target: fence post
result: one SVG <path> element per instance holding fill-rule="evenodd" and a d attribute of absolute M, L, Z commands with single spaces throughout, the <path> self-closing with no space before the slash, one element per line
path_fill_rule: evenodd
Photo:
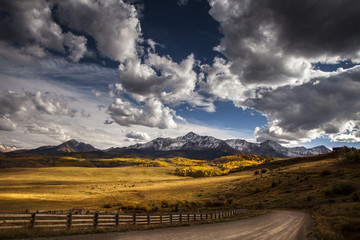
<path fill-rule="evenodd" d="M 203 221 L 203 215 L 201 211 L 200 216 L 200 220 Z"/>
<path fill-rule="evenodd" d="M 119 213 L 116 213 L 115 218 L 116 227 L 119 227 Z"/>
<path fill-rule="evenodd" d="M 182 222 L 182 213 L 180 213 L 179 217 L 180 225 Z"/>
<path fill-rule="evenodd" d="M 189 214 L 188 212 L 187 217 L 188 222 L 190 222 L 190 212 Z"/>
<path fill-rule="evenodd" d="M 194 213 L 194 223 L 196 220 L 196 213 Z"/>
<path fill-rule="evenodd" d="M 35 228 L 36 214 L 37 213 L 32 213 L 31 220 L 31 228 Z"/>
<path fill-rule="evenodd" d="M 152 224 L 151 223 L 151 220 L 150 215 L 148 212 L 147 217 L 148 225 Z"/>
<path fill-rule="evenodd" d="M 136 213 L 134 213 L 133 216 L 133 224 L 136 225 Z"/>
<path fill-rule="evenodd" d="M 67 228 L 70 229 L 71 229 L 72 225 L 72 212 L 69 212 L 67 218 Z"/>
<path fill-rule="evenodd" d="M 170 224 L 173 224 L 173 217 L 171 213 L 170 216 Z"/>
<path fill-rule="evenodd" d="M 94 228 L 97 228 L 98 227 L 99 219 L 99 213 L 97 212 L 95 212 L 94 217 Z"/>
<path fill-rule="evenodd" d="M 161 212 L 160 217 L 160 224 L 162 224 L 163 220 L 163 216 Z"/>

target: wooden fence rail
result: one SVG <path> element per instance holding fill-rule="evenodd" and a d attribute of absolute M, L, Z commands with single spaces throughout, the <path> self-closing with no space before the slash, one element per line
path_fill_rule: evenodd
<path fill-rule="evenodd" d="M 237 209 L 233 210 L 229 210 L 209 212 L 188 212 L 184 213 L 180 212 L 174 213 L 153 214 L 139 213 L 130 214 L 110 213 L 102 213 L 96 212 L 92 214 L 77 214 L 70 212 L 66 214 L 40 213 L 18 214 L 14 214 L 0 213 L 0 230 L 6 229 L 27 228 L 33 229 L 36 228 L 58 229 L 63 228 L 67 229 L 80 228 L 116 228 L 120 226 L 135 225 L 175 224 L 189 223 L 194 222 L 209 222 L 220 221 L 221 219 L 230 218 L 244 213 L 247 209 Z"/>

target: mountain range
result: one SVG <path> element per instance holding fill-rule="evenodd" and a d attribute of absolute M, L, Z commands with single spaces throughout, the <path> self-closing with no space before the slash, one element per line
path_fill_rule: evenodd
<path fill-rule="evenodd" d="M 21 150 L 21 152 L 41 154 L 74 153 L 94 153 L 102 155 L 105 157 L 114 157 L 135 156 L 155 158 L 160 157 L 174 157 L 176 156 L 197 159 L 206 159 L 210 160 L 222 156 L 243 153 L 258 155 L 281 157 L 294 157 L 312 155 L 323 154 L 331 151 L 324 146 L 318 146 L 313 148 L 297 147 L 290 148 L 284 147 L 274 141 L 268 140 L 261 143 L 253 143 L 240 139 L 221 140 L 210 136 L 201 136 L 190 131 L 187 135 L 174 138 L 157 138 L 146 143 L 133 145 L 126 147 L 116 148 L 112 148 L 105 150 L 99 150 L 89 144 L 77 141 L 73 139 L 56 146 L 45 146 L 30 150 Z"/>
<path fill-rule="evenodd" d="M 11 147 L 4 145 L 0 144 L 0 152 L 9 152 L 17 150 L 16 149 L 16 147 Z"/>
<path fill-rule="evenodd" d="M 61 144 L 57 146 L 43 146 L 35 149 L 27 150 L 21 150 L 17 152 L 22 152 L 40 154 L 44 154 L 65 153 L 85 153 L 101 151 L 102 150 L 97 149 L 91 145 L 72 139 L 68 141 Z"/>
<path fill-rule="evenodd" d="M 201 136 L 189 131 L 187 135 L 174 138 L 157 138 L 149 142 L 142 144 L 136 144 L 128 147 L 125 149 L 134 149 L 146 151 L 151 151 L 170 152 L 174 151 L 187 153 L 201 155 L 198 153 L 203 153 L 203 155 L 216 155 L 221 156 L 240 153 L 245 153 L 257 155 L 284 157 L 294 157 L 312 155 L 322 154 L 330 152 L 330 150 L 324 146 L 318 146 L 313 148 L 297 147 L 290 148 L 284 147 L 274 141 L 268 140 L 261 143 L 253 143 L 240 139 L 221 140 L 210 136 Z"/>

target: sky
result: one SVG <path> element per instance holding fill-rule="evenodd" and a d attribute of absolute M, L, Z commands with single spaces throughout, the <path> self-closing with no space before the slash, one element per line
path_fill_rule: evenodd
<path fill-rule="evenodd" d="M 0 5 L 0 144 L 21 148 L 33 148 L 45 145 L 56 145 L 71 139 L 89 143 L 100 149 L 125 146 L 161 137 L 177 137 L 192 131 L 201 135 L 207 135 L 223 139 L 241 138 L 253 142 L 272 140 L 286 146 L 301 146 L 312 147 L 323 144 L 329 148 L 342 145 L 360 147 L 360 9 L 360 5 L 357 0 L 305 0 L 301 1 L 275 0 L 252 1 L 248 0 L 90 0 L 1 0 Z"/>

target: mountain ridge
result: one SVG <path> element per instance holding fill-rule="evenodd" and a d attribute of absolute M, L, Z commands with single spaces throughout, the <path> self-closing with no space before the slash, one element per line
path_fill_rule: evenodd
<path fill-rule="evenodd" d="M 65 142 L 59 145 L 55 146 L 50 146 L 52 145 L 46 146 L 42 146 L 38 148 L 34 149 L 26 150 L 20 150 L 16 152 L 36 153 L 40 154 L 57 153 L 86 153 L 100 151 L 102 150 L 97 149 L 91 145 L 83 142 L 79 142 L 74 139 Z"/>
<path fill-rule="evenodd" d="M 8 146 L 1 144 L 0 145 L 0 152 L 5 152 L 3 153 L 7 152 L 11 152 L 16 150 L 17 148 L 13 146 L 11 147 L 12 146 Z"/>
<path fill-rule="evenodd" d="M 259 155 L 265 155 L 279 157 L 295 157 L 327 153 L 331 151 L 324 146 L 319 146 L 312 148 L 298 147 L 290 148 L 284 147 L 275 141 L 267 140 L 261 143 L 252 143 L 242 139 L 235 139 L 223 140 L 208 136 L 201 136 L 191 132 L 187 134 L 176 138 L 158 138 L 143 144 L 137 144 L 126 147 L 123 149 L 133 149 L 150 151 L 153 150 L 166 152 L 167 151 L 184 151 L 188 150 L 197 151 L 218 150 L 219 153 L 229 154 L 244 153 Z"/>
<path fill-rule="evenodd" d="M 202 136 L 190 131 L 188 134 L 174 138 L 157 138 L 145 143 L 139 143 L 125 147 L 112 148 L 104 150 L 97 149 L 91 145 L 73 139 L 56 146 L 44 146 L 30 150 L 21 150 L 15 152 L 22 152 L 40 154 L 60 154 L 83 153 L 98 153 L 108 157 L 142 156 L 155 158 L 160 157 L 183 157 L 196 159 L 211 160 L 218 157 L 242 153 L 266 156 L 281 157 L 286 158 L 322 154 L 330 152 L 330 150 L 324 146 L 319 146 L 312 148 L 299 147 L 287 148 L 272 140 L 267 140 L 261 143 L 252 143 L 242 139 L 233 139 L 223 140 L 210 136 Z"/>

